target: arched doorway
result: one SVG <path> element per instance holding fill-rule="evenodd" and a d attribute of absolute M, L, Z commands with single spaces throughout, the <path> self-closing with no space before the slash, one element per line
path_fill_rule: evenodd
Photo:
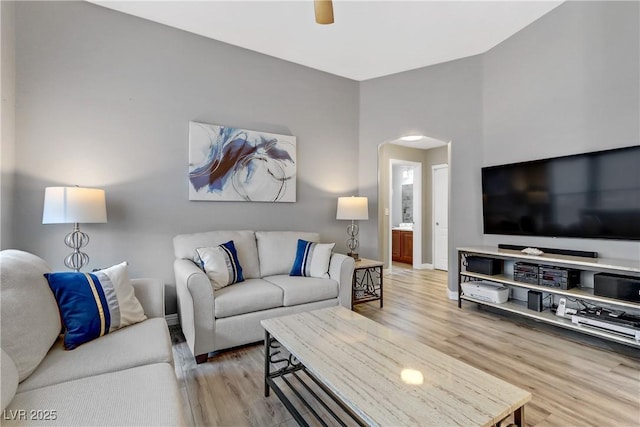
<path fill-rule="evenodd" d="M 378 150 L 378 219 L 379 259 L 384 261 L 387 268 L 391 268 L 392 254 L 393 230 L 413 230 L 413 258 L 410 264 L 413 268 L 433 268 L 433 233 L 432 165 L 449 164 L 449 143 L 432 138 L 421 137 L 413 141 L 405 141 L 401 139 L 389 141 L 379 145 Z M 394 165 L 413 171 L 414 176 L 412 194 L 413 198 L 412 217 L 413 221 L 405 221 L 398 214 L 394 215 L 394 211 L 401 212 L 406 208 L 395 206 L 402 197 L 397 191 L 403 191 L 408 194 L 406 187 L 401 189 L 402 185 L 393 184 L 393 170 Z"/>

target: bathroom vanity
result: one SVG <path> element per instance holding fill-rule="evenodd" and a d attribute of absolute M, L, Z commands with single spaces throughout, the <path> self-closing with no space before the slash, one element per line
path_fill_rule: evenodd
<path fill-rule="evenodd" d="M 411 227 L 403 226 L 392 228 L 392 261 L 413 264 L 413 230 Z"/>

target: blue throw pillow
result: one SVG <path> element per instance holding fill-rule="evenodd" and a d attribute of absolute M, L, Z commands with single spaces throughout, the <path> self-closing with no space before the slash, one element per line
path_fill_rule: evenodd
<path fill-rule="evenodd" d="M 237 253 L 234 242 L 232 240 L 215 247 L 200 248 L 196 249 L 196 261 L 205 272 L 209 278 L 215 290 L 217 290 L 232 284 L 244 281 L 243 270 L 238 259 Z"/>
<path fill-rule="evenodd" d="M 132 286 L 129 280 L 126 262 L 103 270 L 92 273 L 72 272 L 60 272 L 44 274 L 56 299 L 65 329 L 64 338 L 64 345 L 66 349 L 71 350 L 82 344 L 125 326 L 140 322 L 146 319 L 143 309 L 136 297 Z"/>
<path fill-rule="evenodd" d="M 300 276 L 322 278 L 328 278 L 329 265 L 331 256 L 335 243 L 325 244 L 310 242 L 300 239 L 298 239 L 296 257 L 289 276 Z"/>

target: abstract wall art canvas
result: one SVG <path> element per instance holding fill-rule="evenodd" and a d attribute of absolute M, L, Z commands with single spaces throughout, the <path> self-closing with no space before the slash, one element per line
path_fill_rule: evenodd
<path fill-rule="evenodd" d="M 189 200 L 206 201 L 249 201 L 272 202 L 296 202 L 296 138 L 292 136 L 275 134 L 195 122 L 189 122 Z"/>

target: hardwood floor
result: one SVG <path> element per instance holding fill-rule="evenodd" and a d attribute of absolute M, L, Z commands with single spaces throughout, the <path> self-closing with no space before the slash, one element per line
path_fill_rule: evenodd
<path fill-rule="evenodd" d="M 526 426 L 640 426 L 640 351 L 532 321 L 518 316 L 507 315 L 464 302 L 462 310 L 457 308 L 457 303 L 446 298 L 446 273 L 428 270 L 410 270 L 397 263 L 385 277 L 384 308 L 380 309 L 378 302 L 356 305 L 355 311 L 380 323 L 401 331 L 434 348 L 531 392 L 533 397 L 525 409 Z M 174 327 L 172 333 L 176 371 L 181 388 L 187 422 L 191 425 L 226 426 L 292 426 L 297 425 L 274 394 L 267 398 L 263 397 L 263 346 L 259 344 L 219 353 L 204 364 L 196 365 L 179 329 Z"/>

